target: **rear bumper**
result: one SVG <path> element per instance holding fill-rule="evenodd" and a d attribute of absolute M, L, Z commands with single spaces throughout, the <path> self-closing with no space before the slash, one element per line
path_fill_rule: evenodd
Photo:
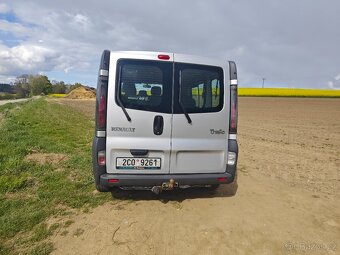
<path fill-rule="evenodd" d="M 100 176 L 100 181 L 101 185 L 110 187 L 129 186 L 161 186 L 165 182 L 169 182 L 170 179 L 172 179 L 180 185 L 200 185 L 227 184 L 233 182 L 234 178 L 235 177 L 230 174 L 226 172 L 225 173 L 211 174 L 178 174 L 156 175 L 151 175 L 147 174 L 141 175 L 130 174 L 132 175 L 114 174 L 105 174 Z M 117 180 L 117 182 L 109 182 L 109 180 Z"/>

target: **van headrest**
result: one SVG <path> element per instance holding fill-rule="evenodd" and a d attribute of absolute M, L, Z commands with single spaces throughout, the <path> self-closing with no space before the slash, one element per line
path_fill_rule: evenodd
<path fill-rule="evenodd" d="M 135 96 L 136 94 L 136 89 L 135 84 L 131 83 L 125 83 L 124 85 L 123 83 L 123 87 L 122 89 L 126 94 L 128 96 Z"/>
<path fill-rule="evenodd" d="M 161 94 L 161 88 L 157 86 L 155 86 L 151 88 L 151 95 L 154 96 L 160 96 Z"/>
<path fill-rule="evenodd" d="M 147 96 L 147 92 L 144 90 L 140 90 L 138 93 L 138 95 L 142 97 L 146 97 Z"/>

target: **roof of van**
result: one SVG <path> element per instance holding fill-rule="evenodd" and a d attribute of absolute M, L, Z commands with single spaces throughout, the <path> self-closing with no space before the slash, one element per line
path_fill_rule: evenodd
<path fill-rule="evenodd" d="M 198 63 L 200 64 L 226 66 L 228 62 L 228 60 L 227 59 L 223 59 L 219 57 L 215 58 L 195 55 L 176 53 L 165 52 L 145 51 L 111 51 L 111 53 L 115 54 L 119 54 L 125 55 L 131 57 L 133 57 L 133 55 L 138 56 L 152 57 L 157 58 L 158 55 L 169 55 L 170 57 L 169 61 L 184 62 Z"/>

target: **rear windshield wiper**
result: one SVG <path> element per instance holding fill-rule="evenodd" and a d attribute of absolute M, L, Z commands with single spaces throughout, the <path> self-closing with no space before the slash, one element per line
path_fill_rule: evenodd
<path fill-rule="evenodd" d="M 131 121 L 131 119 L 122 102 L 120 98 L 121 92 L 121 81 L 122 67 L 120 67 L 119 70 L 118 83 L 118 87 L 117 100 L 118 104 L 122 109 L 126 117 L 129 122 Z"/>
<path fill-rule="evenodd" d="M 192 122 L 192 121 L 184 106 L 182 102 L 182 73 L 180 70 L 179 75 L 179 87 L 180 91 L 179 96 L 179 104 L 189 124 L 193 123 Z"/>

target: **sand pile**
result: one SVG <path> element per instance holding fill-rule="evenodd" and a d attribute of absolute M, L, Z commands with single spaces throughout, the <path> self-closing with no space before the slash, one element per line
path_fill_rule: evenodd
<path fill-rule="evenodd" d="M 84 87 L 78 87 L 70 92 L 66 97 L 66 98 L 73 99 L 91 99 L 96 97 L 96 95 L 95 90 L 90 88 Z"/>

